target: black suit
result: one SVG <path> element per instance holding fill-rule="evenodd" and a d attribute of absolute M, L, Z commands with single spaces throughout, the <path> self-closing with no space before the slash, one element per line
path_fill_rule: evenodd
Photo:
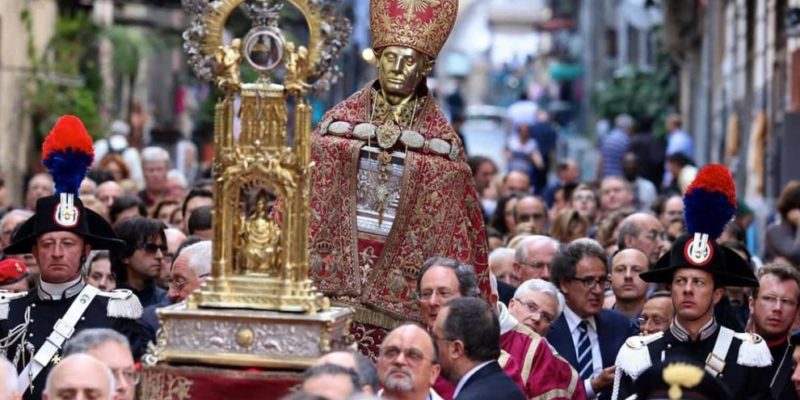
<path fill-rule="evenodd" d="M 628 337 L 634 334 L 630 319 L 615 311 L 603 309 L 600 313 L 594 317 L 595 321 L 603 368 L 614 365 L 618 351 Z M 579 369 L 575 347 L 564 313 L 554 322 L 551 329 L 546 337 L 547 341 L 555 348 L 557 352 L 575 368 Z M 610 399 L 611 389 L 597 394 L 602 398 Z"/>
<path fill-rule="evenodd" d="M 467 380 L 454 400 L 483 400 L 492 399 L 515 400 L 526 400 L 525 396 L 514 381 L 502 371 L 497 361 L 493 361 L 478 370 L 471 376 Z"/>
<path fill-rule="evenodd" d="M 499 301 L 503 303 L 508 306 L 510 301 L 514 296 L 515 292 L 517 288 L 502 281 L 498 280 L 497 283 L 498 295 Z"/>
<path fill-rule="evenodd" d="M 769 368 L 770 386 L 772 397 L 777 400 L 797 400 L 798 397 L 790 378 L 793 372 L 793 362 L 792 357 L 795 346 L 791 344 L 787 341 L 781 344 L 769 348 L 773 359 L 772 366 Z"/>

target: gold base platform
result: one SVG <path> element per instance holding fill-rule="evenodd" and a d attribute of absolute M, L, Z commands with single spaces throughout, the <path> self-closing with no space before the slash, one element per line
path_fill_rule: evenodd
<path fill-rule="evenodd" d="M 161 324 L 156 346 L 151 347 L 144 360 L 146 364 L 153 365 L 157 363 L 231 366 L 265 368 L 287 370 L 301 370 L 310 366 L 319 356 L 330 351 L 344 349 L 351 343 L 349 329 L 353 314 L 352 309 L 335 307 L 326 311 L 310 314 L 291 313 L 261 310 L 189 308 L 184 302 L 157 310 Z"/>
<path fill-rule="evenodd" d="M 330 301 L 320 293 L 314 290 L 312 281 L 308 279 L 298 282 L 283 280 L 260 274 L 251 273 L 244 276 L 231 276 L 224 279 L 211 279 L 203 285 L 202 289 L 191 296 L 189 300 L 190 308 L 244 308 L 248 309 L 282 311 L 296 313 L 325 311 L 330 308 Z"/>

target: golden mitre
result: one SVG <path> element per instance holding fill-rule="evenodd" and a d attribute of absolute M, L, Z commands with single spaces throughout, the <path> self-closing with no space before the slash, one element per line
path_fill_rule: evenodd
<path fill-rule="evenodd" d="M 435 59 L 452 31 L 457 16 L 458 6 L 458 0 L 370 0 L 370 22 L 373 38 L 373 48 L 378 50 L 388 46 L 401 46 L 415 49 Z"/>

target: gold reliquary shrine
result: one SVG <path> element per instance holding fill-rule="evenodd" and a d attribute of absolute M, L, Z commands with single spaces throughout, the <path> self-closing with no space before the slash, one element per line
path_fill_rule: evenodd
<path fill-rule="evenodd" d="M 349 22 L 337 14 L 336 1 L 184 0 L 184 7 L 191 16 L 191 25 L 184 34 L 188 60 L 198 77 L 212 82 L 221 94 L 215 108 L 214 131 L 213 193 L 214 197 L 212 275 L 199 291 L 192 294 L 187 301 L 158 311 L 162 326 L 147 363 L 185 363 L 292 369 L 303 369 L 323 353 L 347 346 L 351 309 L 331 307 L 329 300 L 316 290 L 309 276 L 309 256 L 307 250 L 309 215 L 309 183 L 314 166 L 310 158 L 311 122 L 312 109 L 307 97 L 312 93 L 327 89 L 337 72 L 331 63 L 347 40 Z M 246 35 L 223 44 L 222 39 L 226 21 L 235 12 L 243 12 L 253 25 Z M 294 13 L 293 21 L 305 19 L 306 25 L 300 34 L 288 34 L 280 28 L 288 9 Z M 250 82 L 245 82 L 243 76 L 251 76 Z"/>

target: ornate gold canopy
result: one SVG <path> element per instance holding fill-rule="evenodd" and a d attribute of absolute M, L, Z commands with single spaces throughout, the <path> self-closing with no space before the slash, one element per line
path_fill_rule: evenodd
<path fill-rule="evenodd" d="M 336 75 L 331 63 L 346 41 L 349 23 L 338 15 L 335 0 L 216 0 L 184 0 L 184 6 L 191 16 L 191 25 L 184 34 L 188 62 L 200 78 L 213 82 L 222 94 L 215 107 L 213 179 L 214 201 L 212 274 L 208 281 L 184 303 L 159 310 L 162 328 L 147 361 L 149 365 L 166 362 L 283 368 L 303 368 L 322 353 L 346 346 L 352 310 L 330 307 L 328 299 L 314 288 L 308 274 L 309 265 L 307 247 L 309 211 L 309 181 L 313 164 L 310 158 L 311 108 L 306 97 L 310 91 L 325 89 Z M 294 6 L 305 17 L 308 27 L 308 43 L 297 44 L 286 40 L 280 25 L 283 4 Z M 222 33 L 227 20 L 236 8 L 242 8 L 254 23 L 245 37 L 222 43 Z M 243 82 L 240 68 L 244 64 L 257 71 L 258 77 L 254 82 Z"/>

